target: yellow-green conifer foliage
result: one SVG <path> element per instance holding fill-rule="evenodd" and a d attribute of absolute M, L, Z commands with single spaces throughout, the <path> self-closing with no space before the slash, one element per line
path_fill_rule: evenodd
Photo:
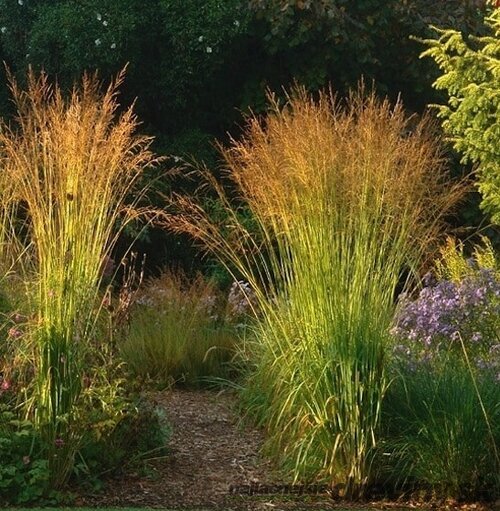
<path fill-rule="evenodd" d="M 430 47 L 421 55 L 433 57 L 443 73 L 434 83 L 436 89 L 447 91 L 449 98 L 447 104 L 438 106 L 443 127 L 455 147 L 463 156 L 463 162 L 471 162 L 477 165 L 478 186 L 482 196 L 482 208 L 491 215 L 493 222 L 500 223 L 500 8 L 496 7 L 485 20 L 490 34 L 480 37 L 466 36 L 455 30 L 439 30 L 437 39 L 423 41 Z"/>

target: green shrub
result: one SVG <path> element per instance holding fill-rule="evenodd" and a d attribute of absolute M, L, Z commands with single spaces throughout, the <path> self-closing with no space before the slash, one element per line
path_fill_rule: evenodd
<path fill-rule="evenodd" d="M 500 444 L 500 383 L 491 375 L 482 375 L 475 370 L 472 374 L 467 364 L 453 356 L 447 357 L 442 353 L 438 360 L 416 363 L 414 367 L 400 366 L 388 391 L 383 404 L 384 416 L 384 439 L 381 443 L 381 454 L 378 461 L 384 468 L 381 475 L 386 484 L 389 480 L 400 490 L 426 490 L 435 495 L 457 499 L 479 500 L 486 499 L 494 500 L 500 496 L 500 467 L 498 455 Z"/>
<path fill-rule="evenodd" d="M 166 443 L 171 433 L 162 410 L 145 400 L 136 398 L 133 394 L 122 395 L 118 400 L 116 395 L 103 406 L 102 392 L 98 395 L 95 382 L 91 392 L 101 402 L 99 406 L 87 399 L 92 409 L 87 408 L 81 416 L 82 421 L 81 428 L 86 430 L 75 456 L 75 462 L 69 475 L 71 481 L 81 486 L 90 484 L 96 489 L 102 488 L 107 475 L 113 475 L 129 466 L 134 466 L 153 457 L 166 455 Z M 0 455 L 2 462 L 0 466 L 0 499 L 3 504 L 55 504 L 71 498 L 69 494 L 51 489 L 51 473 L 42 437 L 33 423 L 23 418 L 19 408 L 15 406 L 17 389 L 16 382 L 3 378 L 0 383 Z M 62 453 L 64 445 L 58 446 Z"/>
<path fill-rule="evenodd" d="M 85 354 L 85 362 L 82 376 L 82 389 L 78 401 L 73 407 L 72 413 L 81 436 L 73 451 L 74 463 L 66 476 L 73 482 L 80 485 L 92 484 L 94 488 L 101 487 L 106 474 L 115 472 L 148 456 L 163 454 L 168 431 L 162 412 L 147 402 L 137 397 L 137 390 L 128 385 L 120 364 L 111 348 L 91 340 Z M 30 342 L 27 325 L 27 318 L 16 313 L 11 315 L 6 327 L 8 334 L 3 343 L 0 358 L 0 449 L 5 448 L 0 473 L 0 500 L 12 503 L 55 503 L 71 497 L 62 490 L 53 490 L 52 474 L 43 434 L 32 421 L 32 413 L 26 411 L 26 400 L 31 401 L 35 389 L 33 378 L 36 366 L 36 348 Z M 56 455 L 65 454 L 64 438 L 56 442 Z M 101 328 L 99 334 L 107 337 L 108 333 Z"/>
<path fill-rule="evenodd" d="M 43 457 L 40 437 L 32 423 L 26 420 L 20 420 L 12 405 L 6 397 L 8 391 L 0 389 L 0 457 L 1 461 L 0 468 L 0 498 L 3 504 L 24 504 L 36 501 L 41 501 L 43 497 L 47 497 L 47 489 L 49 484 L 50 476 L 47 459 Z M 9 381 L 4 379 L 2 383 Z M 57 494 L 52 494 L 53 498 Z"/>
<path fill-rule="evenodd" d="M 83 441 L 75 465 L 74 475 L 77 481 L 81 483 L 91 482 L 95 488 L 102 487 L 108 475 L 114 475 L 122 472 L 126 467 L 137 466 L 140 462 L 166 455 L 167 451 L 166 447 L 171 431 L 162 409 L 143 399 L 138 398 L 126 402 L 126 410 L 122 420 L 114 424 L 112 429 L 104 435 L 90 432 Z"/>
<path fill-rule="evenodd" d="M 457 283 L 468 277 L 477 277 L 481 270 L 489 271 L 500 277 L 500 262 L 493 248 L 491 241 L 486 237 L 481 237 L 481 242 L 472 248 L 472 253 L 470 257 L 466 257 L 464 244 L 452 238 L 448 238 L 447 243 L 440 249 L 440 256 L 435 263 L 435 272 L 438 280 L 448 280 Z"/>
<path fill-rule="evenodd" d="M 500 143 L 500 125 L 498 113 L 500 106 L 500 10 L 497 6 L 486 20 L 489 30 L 487 34 L 481 37 L 466 36 L 455 30 L 438 30 L 438 38 L 423 41 L 430 47 L 421 55 L 433 58 L 439 66 L 442 74 L 434 83 L 435 88 L 446 91 L 448 98 L 447 104 L 439 106 L 438 114 L 442 121 L 443 127 L 457 151 L 462 155 L 464 162 L 471 162 L 477 165 L 478 188 L 482 195 L 482 208 L 491 215 L 493 222 L 500 223 L 500 156 L 498 150 Z"/>
<path fill-rule="evenodd" d="M 393 358 L 393 380 L 383 404 L 385 441 L 381 443 L 380 461 L 384 469 L 381 476 L 388 479 L 400 489 L 413 490 L 426 489 L 440 496 L 461 499 L 497 498 L 500 493 L 500 275 L 495 255 L 488 241 L 475 248 L 470 258 L 465 257 L 462 245 L 449 239 L 436 264 L 438 278 L 426 276 L 426 285 L 416 298 L 405 297 L 401 300 L 392 333 L 396 337 Z"/>

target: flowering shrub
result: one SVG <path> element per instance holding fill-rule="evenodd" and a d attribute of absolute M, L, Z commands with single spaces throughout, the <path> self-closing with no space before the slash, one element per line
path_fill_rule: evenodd
<path fill-rule="evenodd" d="M 407 490 L 430 489 L 442 495 L 457 499 L 498 498 L 500 494 L 500 341 L 500 274 L 491 245 L 475 249 L 472 258 L 466 259 L 461 246 L 449 241 L 436 266 L 436 277 L 429 273 L 424 279 L 424 287 L 416 298 L 401 297 L 392 332 L 396 340 L 394 353 L 393 380 L 384 401 L 384 440 L 381 445 L 380 465 L 383 479 Z"/>
<path fill-rule="evenodd" d="M 437 280 L 430 272 L 424 279 L 425 287 L 421 290 L 417 298 L 413 300 L 407 294 L 401 297 L 393 328 L 391 332 L 399 342 L 395 347 L 396 356 L 407 360 L 410 365 L 420 361 L 428 361 L 442 351 L 462 354 L 465 348 L 479 371 L 492 370 L 496 379 L 500 382 L 500 275 L 494 268 L 480 268 L 475 258 L 469 258 L 465 269 L 468 273 L 460 280 Z"/>

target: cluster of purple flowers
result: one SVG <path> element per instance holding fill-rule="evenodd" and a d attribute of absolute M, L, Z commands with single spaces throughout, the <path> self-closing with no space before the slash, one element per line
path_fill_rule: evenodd
<path fill-rule="evenodd" d="M 454 344 L 461 353 L 464 345 L 471 353 L 478 368 L 500 369 L 500 279 L 493 270 L 479 269 L 472 274 L 457 282 L 446 280 L 437 281 L 429 276 L 425 279 L 425 286 L 415 300 L 407 295 L 401 297 L 391 334 L 401 343 L 396 346 L 396 353 L 400 356 L 412 358 L 414 362 L 418 360 L 427 360 L 440 351 L 454 349 Z"/>
<path fill-rule="evenodd" d="M 234 281 L 230 288 L 227 300 L 227 314 L 230 319 L 250 315 L 253 308 L 257 306 L 255 292 L 251 287 L 249 283 L 245 281 Z"/>

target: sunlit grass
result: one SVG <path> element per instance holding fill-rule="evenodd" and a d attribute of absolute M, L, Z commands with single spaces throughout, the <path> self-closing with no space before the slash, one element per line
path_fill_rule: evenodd
<path fill-rule="evenodd" d="M 246 405 L 268 429 L 268 450 L 283 462 L 296 480 L 321 481 L 340 488 L 351 497 L 361 495 L 370 483 L 372 455 L 378 441 L 382 402 L 387 386 L 386 365 L 388 333 L 394 310 L 394 298 L 397 286 L 420 265 L 424 253 L 441 232 L 443 215 L 462 195 L 463 185 L 454 185 L 446 175 L 438 141 L 425 119 L 411 132 L 401 104 L 393 106 L 371 94 L 353 93 L 345 105 L 326 92 L 315 101 L 299 88 L 282 107 L 273 99 L 265 122 L 251 117 L 243 139 L 222 150 L 229 176 L 257 221 L 257 228 L 250 233 L 238 220 L 238 215 L 219 184 L 209 175 L 204 174 L 227 208 L 228 216 L 223 225 L 216 225 L 195 198 L 177 197 L 176 204 L 181 213 L 172 220 L 175 229 L 188 232 L 206 244 L 230 267 L 236 267 L 256 291 L 261 313 L 253 355 L 255 370 L 246 384 Z"/>
<path fill-rule="evenodd" d="M 37 77 L 30 72 L 26 92 L 21 89 L 11 80 L 11 92 L 18 111 L 14 125 L 3 124 L 0 133 L 3 174 L 13 187 L 13 194 L 26 220 L 24 244 L 27 248 L 24 257 L 25 282 L 32 284 L 32 335 L 35 342 L 35 389 L 25 405 L 34 413 L 37 426 L 42 431 L 46 445 L 53 487 L 61 486 L 70 472 L 81 435 L 75 410 L 82 391 L 84 357 L 93 342 L 92 334 L 99 306 L 99 285 L 102 277 L 103 265 L 127 219 L 124 213 L 126 200 L 139 178 L 143 169 L 155 161 L 149 148 L 152 139 L 135 134 L 138 123 L 130 108 L 118 115 L 117 91 L 123 79 L 123 73 L 102 94 L 96 77 L 88 76 L 66 98 L 57 85 L 51 85 L 45 73 Z M 139 190 L 132 203 L 128 205 L 129 214 L 141 195 Z"/>

